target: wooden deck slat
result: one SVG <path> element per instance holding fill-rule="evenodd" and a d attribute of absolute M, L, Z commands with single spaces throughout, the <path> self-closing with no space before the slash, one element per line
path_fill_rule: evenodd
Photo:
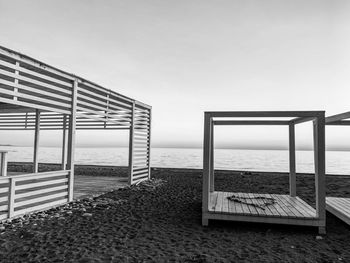
<path fill-rule="evenodd" d="M 281 217 L 281 215 L 277 209 L 276 209 L 275 205 L 271 205 L 269 206 L 268 207 L 269 211 L 275 216 Z M 273 198 L 270 194 L 266 194 L 266 197 L 271 198 Z"/>
<path fill-rule="evenodd" d="M 277 210 L 281 217 L 287 217 L 289 216 L 286 212 L 282 207 L 283 204 L 281 202 L 278 198 L 277 195 L 273 194 L 271 194 L 271 198 L 274 198 L 276 201 L 277 202 L 273 205 L 276 210 Z"/>
<path fill-rule="evenodd" d="M 333 214 L 335 216 L 349 225 L 350 225 L 350 198 L 332 197 L 326 197 L 326 210 Z"/>
<path fill-rule="evenodd" d="M 303 210 L 306 216 L 306 217 L 310 217 L 312 218 L 316 217 L 316 210 L 304 201 L 298 197 L 296 197 L 298 207 Z"/>
<path fill-rule="evenodd" d="M 222 210 L 223 196 L 223 192 L 218 192 L 218 195 L 216 204 L 215 208 L 215 212 L 220 212 L 221 214 Z"/>
<path fill-rule="evenodd" d="M 218 196 L 218 192 L 215 192 L 210 195 L 209 207 L 209 211 L 215 211 L 216 204 Z"/>
<path fill-rule="evenodd" d="M 305 217 L 304 213 L 303 213 L 296 208 L 297 206 L 296 202 L 295 197 L 286 196 L 284 195 L 280 195 L 279 197 L 284 203 L 285 207 L 289 209 L 296 217 L 300 217 L 304 218 Z"/>

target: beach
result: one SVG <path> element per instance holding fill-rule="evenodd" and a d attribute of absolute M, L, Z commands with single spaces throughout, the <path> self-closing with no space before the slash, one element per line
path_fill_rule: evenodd
<path fill-rule="evenodd" d="M 327 212 L 327 235 L 320 239 L 316 238 L 317 228 L 227 222 L 217 221 L 210 221 L 209 227 L 201 227 L 201 170 L 152 168 L 152 182 L 105 193 L 98 197 L 86 198 L 65 206 L 55 208 L 42 213 L 37 213 L 2 225 L 6 228 L 0 232 L 0 262 L 7 262 L 342 262 L 349 262 L 348 242 L 350 237 L 350 228 Z M 281 173 L 259 173 L 245 174 L 241 172 L 225 171 L 216 171 L 216 189 L 221 190 L 251 192 L 288 193 L 288 175 Z M 327 185 L 328 193 L 334 196 L 350 196 L 348 188 L 350 176 L 327 176 Z M 314 204 L 313 175 L 298 175 L 298 193 L 310 203 Z M 95 167 L 95 176 L 98 170 L 115 175 L 116 167 Z M 79 167 L 90 175 L 91 167 Z M 47 170 L 53 166 L 46 165 Z"/>

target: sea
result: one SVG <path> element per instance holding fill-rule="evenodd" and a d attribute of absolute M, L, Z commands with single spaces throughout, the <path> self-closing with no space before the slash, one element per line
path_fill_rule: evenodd
<path fill-rule="evenodd" d="M 288 172 L 289 167 L 288 154 L 288 150 L 252 150 L 230 149 L 215 149 L 215 159 L 214 161 L 215 169 L 256 171 L 277 172 Z M 179 168 L 197 168 L 201 169 L 203 165 L 202 161 L 203 155 L 202 149 L 198 148 L 152 148 L 151 153 L 151 167 Z M 85 147 L 77 147 L 75 151 L 75 159 L 77 164 L 107 165 L 114 166 L 126 166 L 128 163 L 128 148 L 118 147 L 93 147 L 89 148 Z M 350 175 L 350 151 L 326 151 L 326 173 L 331 174 L 343 174 Z M 13 162 L 31 162 L 33 159 L 33 147 L 0 146 L 0 150 L 8 150 L 8 161 Z M 312 151 L 296 151 L 296 171 L 302 173 L 314 173 L 314 157 Z M 44 163 L 60 163 L 61 159 L 61 148 L 51 147 L 40 147 L 39 156 L 39 162 Z"/>

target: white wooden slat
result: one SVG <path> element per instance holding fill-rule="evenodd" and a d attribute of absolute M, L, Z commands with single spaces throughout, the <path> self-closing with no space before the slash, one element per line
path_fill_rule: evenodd
<path fill-rule="evenodd" d="M 6 213 L 4 214 L 0 214 L 0 220 L 3 220 L 8 218 L 8 214 Z"/>
<path fill-rule="evenodd" d="M 16 194 L 15 197 L 16 199 L 25 198 L 23 197 L 28 197 L 41 194 L 48 193 L 61 190 L 68 189 L 68 185 L 62 185 L 60 186 L 54 187 L 42 189 L 34 191 L 27 192 L 19 194 Z"/>
<path fill-rule="evenodd" d="M 63 192 L 54 194 L 48 195 L 41 197 L 30 199 L 23 201 L 19 202 L 15 202 L 14 208 L 15 206 L 15 208 L 28 205 L 31 204 L 33 204 L 56 198 L 68 196 L 68 195 L 67 191 Z"/>
<path fill-rule="evenodd" d="M 43 90 L 44 89 L 36 88 L 20 84 L 17 84 L 16 87 L 22 90 L 31 91 L 29 92 L 39 93 L 42 95 L 48 96 L 56 99 L 60 99 L 69 102 L 71 102 L 71 98 L 69 96 L 65 96 L 61 95 L 58 94 L 53 91 L 52 92 Z"/>
<path fill-rule="evenodd" d="M 61 171 L 55 171 L 36 173 L 27 174 L 12 176 L 12 177 L 16 179 L 16 182 L 19 182 L 34 179 L 41 179 L 45 178 L 61 176 L 68 175 L 70 171 L 68 170 L 65 170 Z"/>
<path fill-rule="evenodd" d="M 55 201 L 48 203 L 44 203 L 46 204 L 39 205 L 32 207 L 21 209 L 14 212 L 14 216 L 17 216 L 28 213 L 45 209 L 49 209 L 55 206 L 67 203 L 69 199 L 65 198 L 64 199 Z"/>
<path fill-rule="evenodd" d="M 135 175 L 135 173 L 132 177 L 134 181 L 141 178 L 148 177 L 148 172 L 144 172 L 146 173 Z"/>
<path fill-rule="evenodd" d="M 125 107 L 125 109 L 131 110 L 132 106 L 131 104 L 124 103 L 120 101 L 117 100 L 119 99 L 113 99 L 111 95 L 111 93 L 109 99 L 110 104 L 116 107 L 121 107 L 121 108 Z M 79 85 L 78 88 L 78 92 L 80 91 L 85 93 L 94 97 L 98 97 L 104 99 L 106 99 L 106 96 L 101 95 L 97 93 L 91 92 L 91 91 L 84 88 Z M 85 83 L 84 84 L 85 86 Z"/>
<path fill-rule="evenodd" d="M 0 65 L 1 65 L 14 70 L 16 66 L 16 65 L 3 60 L 2 59 L 0 56 Z"/>
<path fill-rule="evenodd" d="M 67 81 L 64 81 L 60 79 L 52 77 L 42 73 L 38 72 L 22 67 L 20 67 L 19 70 L 21 72 L 29 74 L 49 81 L 54 82 L 61 85 L 65 86 L 69 88 L 71 88 L 71 86 L 72 84 Z"/>
<path fill-rule="evenodd" d="M 8 201 L 8 196 L 3 196 L 5 197 L 0 197 L 0 203 L 3 202 Z"/>
<path fill-rule="evenodd" d="M 16 185 L 16 190 L 20 190 L 29 189 L 36 187 L 48 186 L 50 185 L 63 183 L 67 183 L 69 179 L 65 178 L 64 179 L 60 179 L 56 180 L 48 181 L 41 182 L 28 184 L 17 186 Z"/>

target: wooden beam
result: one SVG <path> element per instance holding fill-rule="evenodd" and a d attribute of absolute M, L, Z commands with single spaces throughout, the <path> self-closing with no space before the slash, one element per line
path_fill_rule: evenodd
<path fill-rule="evenodd" d="M 78 81 L 79 80 L 75 79 L 72 86 L 72 103 L 70 116 L 69 121 L 68 137 L 68 141 L 67 164 L 67 170 L 70 170 L 69 184 L 68 199 L 69 202 L 73 201 L 74 181 L 74 163 L 75 147 L 76 125 L 76 115 L 77 99 L 77 95 Z"/>
<path fill-rule="evenodd" d="M 35 126 L 34 143 L 34 150 L 33 167 L 33 172 L 36 173 L 38 172 L 38 153 L 39 149 L 40 133 L 40 114 L 41 116 L 40 110 L 37 109 L 36 112 Z"/>
<path fill-rule="evenodd" d="M 7 176 L 7 156 L 8 152 L 6 151 L 2 151 L 0 152 L 1 156 L 1 165 L 0 176 Z"/>
<path fill-rule="evenodd" d="M 315 178 L 316 200 L 316 214 L 320 221 L 319 232 L 321 234 L 325 234 L 325 222 L 326 218 L 325 205 L 325 117 L 318 117 L 314 123 L 313 127 L 314 135 L 314 148 Z"/>
<path fill-rule="evenodd" d="M 264 120 L 258 121 L 260 120 L 217 120 L 212 122 L 215 125 L 289 125 L 289 121 L 278 121 Z"/>
<path fill-rule="evenodd" d="M 326 124 L 327 124 L 338 121 L 344 120 L 350 118 L 350 110 L 349 112 L 345 112 L 340 114 L 335 115 L 326 117 L 325 120 Z"/>
<path fill-rule="evenodd" d="M 209 201 L 210 189 L 209 185 L 210 179 L 210 160 L 211 144 L 210 140 L 211 136 L 211 119 L 210 114 L 206 113 L 204 115 L 204 133 L 203 154 L 203 174 L 202 178 L 203 182 L 202 197 L 202 225 L 207 227 L 208 223 L 208 219 L 204 216 L 209 210 Z"/>
<path fill-rule="evenodd" d="M 149 125 L 149 130 L 148 134 L 149 142 L 147 158 L 148 162 L 148 179 L 150 179 L 151 175 L 151 127 L 152 113 L 150 108 L 149 111 L 149 121 L 148 119 Z"/>
<path fill-rule="evenodd" d="M 210 112 L 204 112 L 207 113 L 212 117 L 313 117 L 320 116 L 325 113 L 323 112 L 325 111 L 214 111 Z"/>
<path fill-rule="evenodd" d="M 128 182 L 130 186 L 133 182 L 133 163 L 134 145 L 134 135 L 135 117 L 135 103 L 133 103 L 132 108 L 132 113 L 130 126 L 129 133 L 129 152 L 128 171 L 129 169 Z"/>
<path fill-rule="evenodd" d="M 314 117 L 299 117 L 295 118 L 288 122 L 291 124 L 298 124 L 310 121 L 312 121 L 316 118 Z"/>
<path fill-rule="evenodd" d="M 295 128 L 294 124 L 290 124 L 289 127 L 289 182 L 290 192 L 290 196 L 295 197 L 296 195 L 296 168 L 295 149 Z"/>
<path fill-rule="evenodd" d="M 347 120 L 347 121 L 340 120 L 342 121 L 337 121 L 326 123 L 326 125 L 339 126 L 348 126 L 350 125 L 350 121 Z"/>

